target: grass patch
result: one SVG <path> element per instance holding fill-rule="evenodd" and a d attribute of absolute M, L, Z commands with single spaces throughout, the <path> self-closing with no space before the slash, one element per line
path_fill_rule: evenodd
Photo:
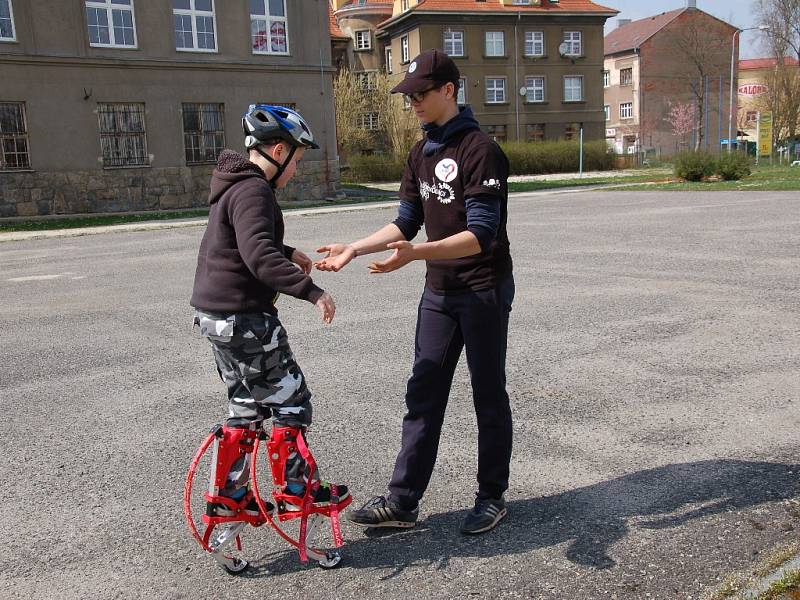
<path fill-rule="evenodd" d="M 781 598 L 789 598 L 791 599 L 800 598 L 800 570 L 796 570 L 788 573 L 780 580 L 772 584 L 769 589 L 758 597 L 758 600 L 777 600 Z"/>
<path fill-rule="evenodd" d="M 672 191 L 800 191 L 800 168 L 784 166 L 760 166 L 754 168 L 752 175 L 737 181 L 722 181 L 686 182 L 682 181 L 659 183 L 648 186 L 647 190 Z"/>
<path fill-rule="evenodd" d="M 208 209 L 199 209 L 190 211 L 158 212 L 143 214 L 102 215 L 85 217 L 75 216 L 24 221 L 0 223 L 0 232 L 50 230 L 105 226 L 119 224 L 203 217 L 208 215 Z"/>
<path fill-rule="evenodd" d="M 800 544 L 792 543 L 778 547 L 760 559 L 749 574 L 736 573 L 728 575 L 723 582 L 715 590 L 707 592 L 700 597 L 704 600 L 725 600 L 735 597 L 757 579 L 764 578 L 795 557 L 800 551 Z M 774 596 L 767 596 L 761 595 L 758 600 L 777 600 L 783 591 Z M 787 588 L 788 591 L 796 591 L 798 600 L 800 600 L 800 588 L 797 581 L 794 581 L 795 588 Z M 794 596 L 789 597 L 794 600 Z"/>
<path fill-rule="evenodd" d="M 662 173 L 644 173 L 640 175 L 576 178 L 522 182 L 508 182 L 509 192 L 513 193 L 587 186 L 619 184 L 632 184 L 654 182 L 661 182 L 669 180 L 670 176 Z"/>

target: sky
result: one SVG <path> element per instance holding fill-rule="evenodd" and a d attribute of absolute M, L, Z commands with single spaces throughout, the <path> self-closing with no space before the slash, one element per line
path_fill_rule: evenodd
<path fill-rule="evenodd" d="M 697 7 L 702 10 L 741 29 L 758 25 L 754 7 L 756 0 L 697 0 Z M 651 16 L 686 6 L 686 0 L 595 0 L 597 3 L 620 11 L 618 17 L 634 20 Z M 741 58 L 754 58 L 768 55 L 761 41 L 762 34 L 756 30 L 741 33 L 740 54 Z M 607 33 L 617 27 L 617 17 L 607 20 L 605 31 Z"/>

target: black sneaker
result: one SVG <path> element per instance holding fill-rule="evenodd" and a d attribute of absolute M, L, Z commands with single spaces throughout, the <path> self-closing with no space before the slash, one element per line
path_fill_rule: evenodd
<path fill-rule="evenodd" d="M 339 503 L 350 496 L 348 487 L 344 485 L 338 485 L 327 482 L 321 482 L 319 486 L 312 496 L 312 502 L 318 506 L 323 506 L 330 503 L 332 498 L 332 492 L 334 490 Z M 287 511 L 294 512 L 302 510 L 301 506 L 291 503 L 287 501 L 285 505 Z M 303 499 L 303 493 L 296 497 Z"/>
<path fill-rule="evenodd" d="M 462 523 L 460 530 L 465 534 L 479 534 L 493 529 L 507 514 L 507 510 L 505 502 L 503 498 L 497 499 L 485 499 L 477 498 L 473 509 L 467 515 Z"/>
<path fill-rule="evenodd" d="M 419 511 L 418 507 L 413 510 L 404 510 L 396 503 L 383 496 L 375 496 L 361 508 L 348 513 L 348 519 L 354 524 L 365 527 L 376 527 L 410 528 L 415 526 Z"/>

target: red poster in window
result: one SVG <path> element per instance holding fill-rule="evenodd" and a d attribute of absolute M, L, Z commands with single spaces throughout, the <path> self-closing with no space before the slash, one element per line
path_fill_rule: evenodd
<path fill-rule="evenodd" d="M 270 28 L 271 42 L 271 48 L 273 52 L 286 52 L 286 32 L 285 23 L 278 21 L 273 21 Z"/>

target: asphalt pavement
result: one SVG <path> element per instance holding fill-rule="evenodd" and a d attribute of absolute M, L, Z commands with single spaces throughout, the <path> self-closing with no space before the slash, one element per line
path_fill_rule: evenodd
<path fill-rule="evenodd" d="M 516 425 L 508 517 L 494 532 L 469 539 L 458 534 L 458 525 L 473 501 L 477 438 L 468 375 L 463 360 L 456 375 L 435 473 L 415 530 L 376 536 L 345 523 L 344 564 L 334 571 L 301 565 L 295 553 L 264 528 L 247 530 L 241 537 L 253 567 L 241 577 L 227 576 L 194 543 L 183 520 L 181 495 L 188 462 L 209 428 L 225 416 L 224 392 L 205 341 L 191 336 L 189 299 L 202 226 L 145 231 L 113 231 L 87 236 L 0 243 L 0 350 L 0 409 L 3 415 L 0 510 L 7 545 L 0 556 L 0 598 L 385 598 L 698 598 L 733 572 L 747 569 L 771 548 L 797 540 L 800 527 L 800 275 L 800 206 L 794 193 L 693 193 L 632 191 L 520 195 L 511 200 L 509 225 L 517 287 L 509 342 L 508 379 Z M 278 308 L 315 397 L 311 446 L 327 478 L 350 485 L 357 504 L 384 490 L 398 446 L 405 383 L 413 360 L 414 321 L 425 267 L 416 263 L 390 275 L 369 275 L 361 257 L 340 274 L 318 273 L 314 278 L 334 296 L 339 310 L 332 325 L 324 325 L 312 305 L 282 296 Z M 355 239 L 394 218 L 392 206 L 352 212 L 287 214 L 287 241 L 310 253 L 322 243 Z"/>

